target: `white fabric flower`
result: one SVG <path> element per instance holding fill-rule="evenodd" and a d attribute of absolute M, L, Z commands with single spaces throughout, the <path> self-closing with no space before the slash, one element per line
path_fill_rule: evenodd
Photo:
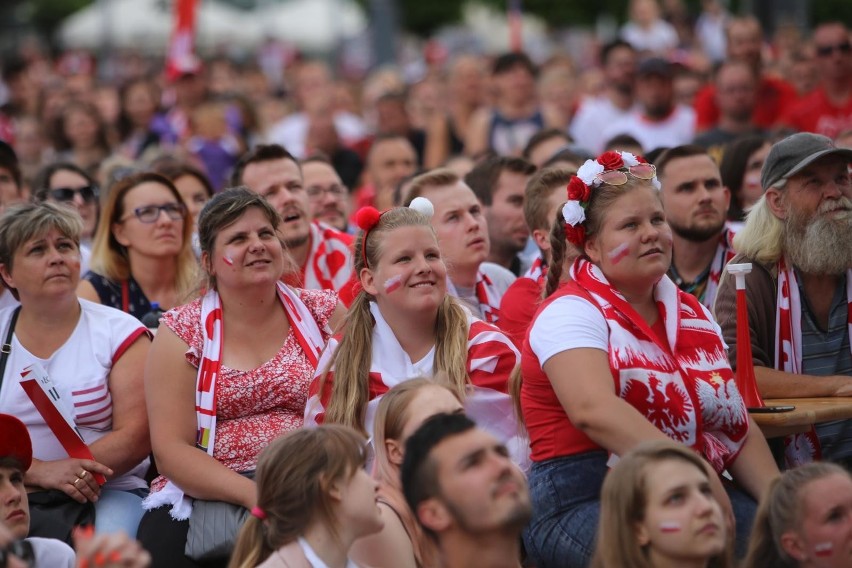
<path fill-rule="evenodd" d="M 661 190 L 661 184 L 655 174 L 655 176 L 650 180 L 653 186 L 659 191 Z"/>
<path fill-rule="evenodd" d="M 592 186 L 595 182 L 595 178 L 600 174 L 604 172 L 604 166 L 595 160 L 589 159 L 579 168 L 576 175 L 588 186 Z"/>
<path fill-rule="evenodd" d="M 639 162 L 635 155 L 629 152 L 623 151 L 619 152 L 626 167 L 630 167 L 639 165 Z"/>
<path fill-rule="evenodd" d="M 577 226 L 585 221 L 585 211 L 579 201 L 571 200 L 566 202 L 562 209 L 562 215 L 566 223 L 572 226 Z"/>

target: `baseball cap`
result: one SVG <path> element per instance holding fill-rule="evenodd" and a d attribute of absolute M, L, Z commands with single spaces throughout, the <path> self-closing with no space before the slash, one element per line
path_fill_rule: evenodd
<path fill-rule="evenodd" d="M 815 161 L 830 155 L 839 155 L 852 162 L 852 149 L 837 148 L 829 137 L 807 132 L 802 132 L 787 137 L 773 145 L 764 163 L 761 174 L 761 184 L 764 191 L 779 181 L 794 175 Z"/>
<path fill-rule="evenodd" d="M 26 427 L 19 419 L 14 416 L 7 414 L 0 414 L 0 432 L 2 432 L 2 436 L 0 436 L 0 458 L 7 457 L 11 457 L 20 462 L 23 471 L 28 471 L 32 462 L 32 446 L 30 436 Z"/>
<path fill-rule="evenodd" d="M 637 76 L 647 76 L 654 75 L 666 78 L 671 78 L 673 75 L 673 67 L 672 63 L 665 59 L 657 57 L 654 57 L 644 60 L 637 66 Z"/>

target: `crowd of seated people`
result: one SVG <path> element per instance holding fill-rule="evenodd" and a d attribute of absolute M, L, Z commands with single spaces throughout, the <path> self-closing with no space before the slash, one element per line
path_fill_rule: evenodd
<path fill-rule="evenodd" d="M 815 76 L 809 89 L 777 76 L 785 67 L 764 51 L 759 21 L 726 13 L 720 1 L 702 2 L 702 38 L 715 26 L 714 70 L 687 56 L 684 22 L 649 0 L 634 0 L 622 37 L 600 47 L 600 65 L 583 71 L 564 56 L 538 63 L 522 52 L 487 58 L 468 54 L 430 69 L 415 85 L 387 70 L 364 81 L 362 108 L 319 61 L 294 62 L 294 110 L 259 71 L 234 67 L 234 75 L 253 79 L 222 86 L 220 76 L 195 64 L 161 80 L 139 71 L 116 83 L 114 112 L 94 95 L 111 90 L 80 71 L 56 78 L 37 58 L 4 60 L 5 101 L 0 114 L 0 566 L 309 567 L 620 567 L 849 566 L 852 550 L 852 418 L 822 422 L 790 436 L 765 435 L 743 400 L 739 332 L 748 325 L 756 387 L 763 398 L 852 397 L 852 148 L 852 49 L 846 24 L 823 22 L 790 58 L 811 57 Z M 740 315 L 730 263 L 752 263 L 745 278 L 748 322 Z M 55 127 L 53 146 L 26 135 L 32 124 Z M 705 81 L 689 93 L 684 75 Z"/>

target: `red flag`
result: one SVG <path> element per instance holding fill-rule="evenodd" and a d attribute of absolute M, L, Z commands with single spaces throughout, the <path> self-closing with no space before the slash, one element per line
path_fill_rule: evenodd
<path fill-rule="evenodd" d="M 199 72 L 201 67 L 199 59 L 195 54 L 195 29 L 198 0 L 174 0 L 174 25 L 167 55 L 166 68 L 168 79 L 174 80 L 185 74 L 191 74 Z"/>

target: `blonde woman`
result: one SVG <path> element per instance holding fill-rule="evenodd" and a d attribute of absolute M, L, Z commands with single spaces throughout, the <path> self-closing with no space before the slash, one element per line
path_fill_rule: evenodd
<path fill-rule="evenodd" d="M 360 279 L 362 289 L 351 305 L 341 333 L 330 341 L 320 361 L 306 411 L 306 423 L 340 423 L 367 433 L 372 430 L 375 412 L 381 396 L 396 384 L 421 376 L 433 377 L 440 372 L 447 378 L 443 381 L 464 403 L 468 414 L 512 449 L 514 459 L 523 463 L 527 457 L 526 441 L 520 436 L 507 390 L 509 377 L 518 362 L 518 353 L 509 338 L 492 325 L 475 318 L 454 298 L 447 294 L 447 272 L 429 216 L 412 208 L 400 207 L 380 213 L 372 208 L 364 208 L 356 215 L 361 230 L 355 242 L 355 267 Z M 431 203 L 421 198 L 419 202 L 425 210 L 431 209 Z"/>
<path fill-rule="evenodd" d="M 197 284 L 197 264 L 191 245 L 193 225 L 181 195 L 172 182 L 160 175 L 146 172 L 132 175 L 117 182 L 110 190 L 103 204 L 100 223 L 95 234 L 89 270 L 79 285 L 78 294 L 81 298 L 116 308 L 139 318 L 151 311 L 151 302 L 157 302 L 162 309 L 167 310 L 182 303 Z"/>

